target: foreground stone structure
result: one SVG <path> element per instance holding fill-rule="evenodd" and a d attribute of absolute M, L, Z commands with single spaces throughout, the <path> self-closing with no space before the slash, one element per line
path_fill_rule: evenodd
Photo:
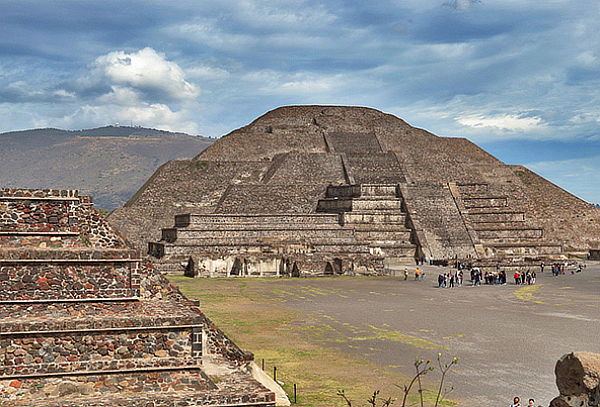
<path fill-rule="evenodd" d="M 151 407 L 223 405 L 240 406 L 275 406 L 275 395 L 252 377 L 252 354 L 242 351 L 201 312 L 196 303 L 186 298 L 140 258 L 140 252 L 131 248 L 92 207 L 91 199 L 72 190 L 38 190 L 0 189 L 0 406 L 54 407 L 137 406 Z"/>
<path fill-rule="evenodd" d="M 587 257 L 591 249 L 600 249 L 600 211 L 523 167 L 506 165 L 465 139 L 440 137 L 412 127 L 397 117 L 367 108 L 325 106 L 290 106 L 269 112 L 248 125 L 225 136 L 191 161 L 171 161 L 160 168 L 125 206 L 110 215 L 110 220 L 140 248 L 149 250 L 162 272 L 205 276 L 246 275 L 280 275 L 378 273 L 418 258 L 442 262 L 457 259 L 475 262 L 483 267 L 494 268 L 497 263 L 509 270 L 576 256 Z"/>
<path fill-rule="evenodd" d="M 598 407 L 600 404 L 600 354 L 585 352 L 575 352 L 563 356 L 557 363 L 555 368 L 556 380 L 560 395 L 551 402 L 550 407 Z"/>

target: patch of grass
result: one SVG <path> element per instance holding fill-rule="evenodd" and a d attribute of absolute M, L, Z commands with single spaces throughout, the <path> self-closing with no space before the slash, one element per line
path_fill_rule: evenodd
<path fill-rule="evenodd" d="M 539 304 L 544 304 L 544 302 L 536 299 L 535 295 L 540 289 L 543 285 L 532 285 L 528 286 L 525 286 L 519 289 L 518 289 L 513 292 L 514 296 L 518 299 L 525 302 L 529 302 Z"/>
<path fill-rule="evenodd" d="M 204 161 L 198 161 L 196 162 L 195 163 L 195 167 L 200 170 L 204 170 L 204 169 L 208 168 L 208 163 Z"/>
<path fill-rule="evenodd" d="M 356 356 L 352 356 L 321 345 L 324 338 L 329 342 L 343 343 L 350 339 L 328 324 L 294 310 L 282 303 L 280 298 L 291 296 L 298 288 L 281 289 L 281 281 L 265 278 L 239 279 L 195 279 L 179 276 L 169 276 L 170 280 L 186 295 L 200 300 L 202 311 L 243 349 L 252 351 L 259 366 L 265 359 L 265 371 L 272 375 L 273 367 L 277 367 L 277 379 L 284 382 L 283 388 L 289 395 L 293 395 L 293 383 L 298 385 L 298 406 L 307 406 L 345 407 L 345 403 L 337 394 L 337 390 L 344 389 L 349 397 L 354 400 L 357 407 L 362 406 L 374 390 L 381 390 L 381 395 L 401 398 L 401 391 L 395 384 L 402 385 L 406 378 Z M 439 345 L 394 331 L 372 327 L 373 337 L 382 340 L 402 341 L 422 349 L 440 349 Z M 305 294 L 322 295 L 337 295 L 333 290 L 304 287 Z M 435 395 L 430 391 L 426 395 L 428 400 L 435 400 Z M 415 393 L 410 403 L 418 401 Z"/>
<path fill-rule="evenodd" d="M 395 342 L 399 342 L 413 346 L 422 349 L 444 349 L 448 347 L 428 341 L 424 339 L 405 334 L 394 330 L 390 330 L 376 327 L 371 325 L 370 327 L 373 332 L 373 336 L 359 337 L 352 337 L 348 339 L 361 341 L 364 340 L 383 339 Z"/>

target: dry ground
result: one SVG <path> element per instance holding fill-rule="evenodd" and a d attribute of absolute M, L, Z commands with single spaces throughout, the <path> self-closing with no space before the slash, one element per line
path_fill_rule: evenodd
<path fill-rule="evenodd" d="M 553 278 L 547 273 L 540 277 L 536 286 L 490 286 L 437 289 L 430 274 L 426 282 L 388 278 L 240 279 L 205 279 L 171 278 L 185 294 L 200 299 L 204 312 L 243 348 L 254 352 L 258 363 L 265 359 L 265 371 L 272 373 L 273 365 L 278 367 L 278 379 L 285 382 L 284 388 L 291 394 L 291 384 L 297 383 L 299 391 L 298 406 L 345 406 L 336 393 L 338 389 L 344 389 L 361 407 L 372 390 L 381 389 L 383 394 L 401 398 L 401 390 L 393 384 L 403 384 L 413 369 L 412 362 L 418 357 L 434 359 L 439 351 L 447 357 L 458 356 L 461 360 L 448 383 L 457 388 L 449 397 L 461 403 L 509 403 L 514 395 L 536 398 L 537 404 L 546 405 L 556 393 L 553 377 L 553 366 L 559 355 L 574 350 L 600 351 L 600 320 L 600 267 L 591 267 L 584 273 Z M 430 388 L 434 387 L 437 376 L 431 375 L 428 382 Z M 433 391 L 426 395 L 431 400 Z"/>

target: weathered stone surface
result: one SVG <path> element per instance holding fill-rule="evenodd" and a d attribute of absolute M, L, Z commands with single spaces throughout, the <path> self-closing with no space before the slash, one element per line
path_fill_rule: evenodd
<path fill-rule="evenodd" d="M 561 395 L 551 402 L 551 406 L 556 407 L 562 406 L 577 407 L 586 406 L 597 407 L 600 402 L 600 354 L 585 352 L 575 352 L 563 356 L 557 363 L 555 368 L 556 382 Z"/>
<path fill-rule="evenodd" d="M 240 349 L 201 312 L 194 303 L 186 298 L 148 263 L 141 261 L 139 251 L 132 249 L 91 206 L 91 199 L 70 191 L 0 189 L 0 236 L 26 236 L 28 240 L 0 239 L 0 406 L 72 406 L 129 406 L 256 405 L 275 406 L 273 393 L 253 379 L 247 368 L 254 355 Z M 41 237 L 63 237 L 65 232 L 70 236 L 70 244 L 57 247 L 44 247 L 39 244 Z M 202 371 L 206 359 L 222 368 L 217 380 L 212 380 Z M 60 217 L 68 219 L 62 229 L 55 227 Z M 38 219 L 30 223 L 29 213 L 35 213 Z"/>

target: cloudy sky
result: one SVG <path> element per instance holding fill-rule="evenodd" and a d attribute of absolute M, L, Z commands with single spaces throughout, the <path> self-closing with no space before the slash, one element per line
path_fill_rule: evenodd
<path fill-rule="evenodd" d="M 0 0 L 0 131 L 48 126 L 75 129 L 114 123 L 136 124 L 217 137 L 246 124 L 269 109 L 288 104 L 336 104 L 369 106 L 388 112 L 439 135 L 467 137 L 508 163 L 523 164 L 590 202 L 600 202 L 600 2 L 594 0 L 480 0 L 312 1 L 308 0 L 140 1 L 55 1 Z"/>

